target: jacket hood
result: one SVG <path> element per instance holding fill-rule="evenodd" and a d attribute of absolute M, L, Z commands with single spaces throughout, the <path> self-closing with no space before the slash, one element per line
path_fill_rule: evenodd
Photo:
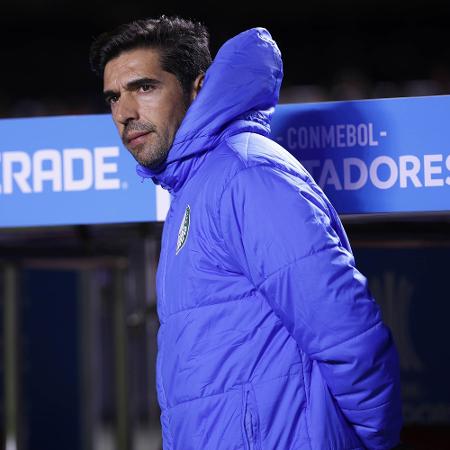
<path fill-rule="evenodd" d="M 251 131 L 266 135 L 270 134 L 270 122 L 278 97 L 283 74 L 280 51 L 267 30 L 263 28 L 254 28 L 241 33 L 227 41 L 220 49 L 206 73 L 203 85 L 195 100 L 189 108 L 176 134 L 167 158 L 157 169 L 149 169 L 141 165 L 137 165 L 137 174 L 145 178 L 151 177 L 153 181 L 172 192 L 178 190 L 206 152 L 213 148 L 225 137 L 245 131 Z"/>

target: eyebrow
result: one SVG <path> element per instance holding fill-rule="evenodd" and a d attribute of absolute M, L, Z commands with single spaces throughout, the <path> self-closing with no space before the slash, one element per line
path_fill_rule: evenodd
<path fill-rule="evenodd" d="M 133 79 L 126 83 L 126 89 L 129 90 L 134 90 L 140 87 L 145 84 L 152 84 L 150 85 L 155 86 L 162 83 L 161 82 L 161 81 L 156 79 L 145 77 L 140 77 L 142 78 Z M 103 96 L 106 102 L 107 101 L 112 97 L 117 95 L 118 93 L 117 91 L 111 90 L 107 90 L 103 92 Z"/>

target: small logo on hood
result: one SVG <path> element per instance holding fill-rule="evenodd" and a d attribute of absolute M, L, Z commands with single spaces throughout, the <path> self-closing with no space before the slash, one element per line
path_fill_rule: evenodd
<path fill-rule="evenodd" d="M 190 226 L 190 208 L 189 204 L 186 208 L 181 224 L 179 230 L 176 251 L 176 255 L 179 255 L 178 254 L 184 246 L 186 242 Z"/>

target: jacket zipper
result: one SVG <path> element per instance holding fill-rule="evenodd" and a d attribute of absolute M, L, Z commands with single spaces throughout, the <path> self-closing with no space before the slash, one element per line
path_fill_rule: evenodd
<path fill-rule="evenodd" d="M 166 311 L 165 302 L 166 280 L 167 266 L 169 251 L 170 250 L 168 244 L 170 240 L 171 222 L 169 222 L 173 214 L 174 199 L 172 197 L 170 207 L 168 213 L 166 217 L 166 221 L 167 229 L 165 235 L 165 242 L 162 244 L 165 244 L 164 252 L 163 271 L 162 276 L 161 299 L 161 312 L 165 320 L 165 315 Z M 164 352 L 164 346 L 162 343 L 164 340 L 163 336 L 161 336 L 161 345 L 158 350 L 159 354 L 157 360 L 158 367 L 158 371 L 161 377 L 161 369 Z M 165 389 L 161 379 L 161 390 L 165 408 L 167 404 Z"/>
<path fill-rule="evenodd" d="M 163 314 L 165 315 L 166 279 L 168 258 L 170 250 L 169 244 L 171 235 L 172 222 L 173 222 L 172 218 L 176 201 L 176 197 L 172 195 L 171 199 L 170 206 L 168 213 L 166 217 L 167 233 L 165 233 L 166 237 L 165 242 L 166 247 L 164 250 L 163 274 L 162 279 L 161 302 L 163 310 Z"/>
<path fill-rule="evenodd" d="M 162 289 L 161 293 L 162 295 L 161 302 L 164 311 L 165 309 L 165 302 L 166 280 L 167 266 L 169 251 L 168 244 L 170 240 L 170 236 L 171 226 L 170 228 L 171 223 L 167 223 L 170 219 L 173 212 L 173 202 L 171 202 L 170 208 L 166 218 L 166 223 L 168 226 L 165 242 L 166 248 L 164 248 L 164 253 L 165 251 L 164 258 L 163 268 L 162 285 Z M 165 315 L 165 310 L 164 313 Z"/>

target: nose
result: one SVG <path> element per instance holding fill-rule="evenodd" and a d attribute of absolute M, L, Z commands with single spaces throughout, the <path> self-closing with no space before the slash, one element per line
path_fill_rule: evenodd
<path fill-rule="evenodd" d="M 122 124 L 125 125 L 132 120 L 138 120 L 139 118 L 138 105 L 133 96 L 125 93 L 121 95 L 119 100 L 116 105 L 115 111 L 114 111 L 117 121 Z"/>

